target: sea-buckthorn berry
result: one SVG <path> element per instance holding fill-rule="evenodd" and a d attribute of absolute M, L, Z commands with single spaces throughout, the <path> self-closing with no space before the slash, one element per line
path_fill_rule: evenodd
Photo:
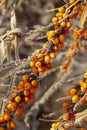
<path fill-rule="evenodd" d="M 38 58 L 40 59 L 44 57 L 44 54 L 40 53 L 39 55 L 38 53 Z"/>
<path fill-rule="evenodd" d="M 70 54 L 66 54 L 66 58 L 68 59 L 72 56 Z"/>
<path fill-rule="evenodd" d="M 11 120 L 10 125 L 13 129 L 14 128 L 16 127 L 16 122 L 12 121 Z"/>
<path fill-rule="evenodd" d="M 34 61 L 30 61 L 30 67 L 34 67 L 35 66 L 35 62 Z"/>
<path fill-rule="evenodd" d="M 69 103 L 63 103 L 63 107 L 65 108 L 69 107 Z"/>
<path fill-rule="evenodd" d="M 8 100 L 10 102 L 14 102 L 14 97 L 9 97 Z"/>
<path fill-rule="evenodd" d="M 60 26 L 56 24 L 55 26 L 54 24 L 54 28 L 56 31 L 59 27 Z"/>
<path fill-rule="evenodd" d="M 30 100 L 30 96 L 26 96 L 25 98 L 24 96 L 24 103 L 28 103 Z"/>
<path fill-rule="evenodd" d="M 53 44 L 58 44 L 59 42 L 59 38 L 55 38 L 53 41 Z"/>
<path fill-rule="evenodd" d="M 69 120 L 69 113 L 65 113 L 63 116 L 63 120 Z"/>
<path fill-rule="evenodd" d="M 59 48 L 63 48 L 64 46 L 65 45 L 61 42 L 58 44 Z"/>
<path fill-rule="evenodd" d="M 64 7 L 60 7 L 59 9 L 58 7 L 58 11 L 61 13 L 64 13 L 65 12 L 65 8 Z"/>
<path fill-rule="evenodd" d="M 85 93 L 87 90 L 87 88 L 83 87 L 80 87 L 81 92 Z"/>
<path fill-rule="evenodd" d="M 58 19 L 57 17 L 53 17 L 52 20 L 53 23 L 55 23 L 59 20 Z"/>
<path fill-rule="evenodd" d="M 59 48 L 56 44 L 53 48 L 54 51 L 57 51 Z"/>
<path fill-rule="evenodd" d="M 58 12 L 57 14 L 56 12 L 56 17 L 59 19 L 60 16 L 62 19 L 63 14 Z"/>
<path fill-rule="evenodd" d="M 28 82 L 27 81 L 24 85 L 24 88 L 26 88 L 30 89 L 31 88 L 31 84 Z"/>
<path fill-rule="evenodd" d="M 50 61 L 51 58 L 50 55 L 46 55 L 44 59 L 46 61 Z"/>
<path fill-rule="evenodd" d="M 73 89 L 70 90 L 70 94 L 75 95 L 77 94 L 77 90 L 73 88 Z"/>
<path fill-rule="evenodd" d="M 20 81 L 18 85 L 18 89 L 19 87 L 20 89 L 24 87 L 24 81 Z"/>
<path fill-rule="evenodd" d="M 34 74 L 38 74 L 39 73 L 38 68 L 34 67 L 32 71 Z"/>
<path fill-rule="evenodd" d="M 10 118 L 10 114 L 6 113 L 4 115 L 4 120 L 8 121 Z"/>
<path fill-rule="evenodd" d="M 45 66 L 40 67 L 38 68 L 38 72 L 45 72 L 46 70 Z"/>
<path fill-rule="evenodd" d="M 15 99 L 16 103 L 20 103 L 22 99 L 21 96 L 16 96 Z"/>
<path fill-rule="evenodd" d="M 73 4 L 75 1 L 76 0 L 70 0 L 70 4 Z"/>
<path fill-rule="evenodd" d="M 0 130 L 5 130 L 5 128 L 1 126 L 0 125 Z"/>
<path fill-rule="evenodd" d="M 87 73 L 84 73 L 84 78 L 87 79 Z"/>
<path fill-rule="evenodd" d="M 0 118 L 0 122 L 1 124 L 4 120 L 4 115 L 1 115 Z"/>
<path fill-rule="evenodd" d="M 37 80 L 32 80 L 31 83 L 32 86 L 38 86 L 38 84 Z"/>
<path fill-rule="evenodd" d="M 71 22 L 67 22 L 66 27 L 69 28 L 73 25 L 72 24 Z"/>
<path fill-rule="evenodd" d="M 35 92 L 35 88 L 32 87 L 30 90 L 30 93 L 34 93 Z"/>
<path fill-rule="evenodd" d="M 46 63 L 46 68 L 49 69 L 51 68 L 51 63 L 49 62 Z"/>
<path fill-rule="evenodd" d="M 30 81 L 29 80 L 29 75 L 25 74 L 27 75 L 23 75 L 23 77 L 22 77 L 24 82 Z"/>
<path fill-rule="evenodd" d="M 64 21 L 60 23 L 61 27 L 66 27 L 66 21 L 65 23 Z"/>
<path fill-rule="evenodd" d="M 78 102 L 79 98 L 78 95 L 74 95 L 72 98 L 72 102 Z"/>
<path fill-rule="evenodd" d="M 26 96 L 30 95 L 30 90 L 24 90 L 23 94 L 24 92 L 24 96 Z"/>
<path fill-rule="evenodd" d="M 55 59 L 56 56 L 55 53 L 52 52 L 48 55 L 50 55 L 51 59 Z"/>
<path fill-rule="evenodd" d="M 57 33 L 53 30 L 51 30 L 49 35 L 50 37 L 54 37 L 56 34 Z"/>
<path fill-rule="evenodd" d="M 35 64 L 36 67 L 41 67 L 42 66 L 42 62 L 41 61 L 37 61 Z"/>
<path fill-rule="evenodd" d="M 73 10 L 76 11 L 78 11 L 76 10 L 80 7 L 78 5 L 76 6 L 74 6 Z"/>
<path fill-rule="evenodd" d="M 7 130 L 11 130 L 12 126 L 11 128 L 10 122 L 7 122 L 6 126 L 7 128 Z"/>
<path fill-rule="evenodd" d="M 63 18 L 64 18 L 68 15 L 65 11 L 65 13 L 63 13 Z"/>
<path fill-rule="evenodd" d="M 10 103 L 7 105 L 7 109 L 16 109 L 17 108 L 17 104 L 15 103 Z"/>
<path fill-rule="evenodd" d="M 62 33 L 59 37 L 60 42 L 63 42 L 65 38 L 65 37 Z"/>

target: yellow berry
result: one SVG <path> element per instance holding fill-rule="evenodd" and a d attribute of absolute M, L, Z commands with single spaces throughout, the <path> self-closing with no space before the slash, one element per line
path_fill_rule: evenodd
<path fill-rule="evenodd" d="M 63 42 L 65 38 L 65 36 L 61 34 L 59 37 L 60 42 Z"/>
<path fill-rule="evenodd" d="M 78 95 L 76 95 L 72 97 L 72 102 L 78 102 L 79 98 Z"/>
<path fill-rule="evenodd" d="M 30 67 L 34 67 L 35 66 L 35 62 L 33 61 L 30 62 Z"/>
<path fill-rule="evenodd" d="M 50 55 L 46 55 L 45 57 L 45 61 L 50 61 L 51 58 Z"/>
<path fill-rule="evenodd" d="M 75 89 L 71 89 L 70 92 L 72 95 L 76 95 L 77 94 L 77 90 Z"/>
<path fill-rule="evenodd" d="M 42 66 L 42 62 L 41 61 L 37 61 L 35 64 L 36 67 L 41 67 Z"/>
<path fill-rule="evenodd" d="M 58 18 L 57 17 L 53 17 L 52 20 L 53 24 L 54 23 L 58 21 Z"/>
<path fill-rule="evenodd" d="M 17 96 L 16 95 L 15 100 L 17 103 L 21 102 L 21 96 Z"/>
<path fill-rule="evenodd" d="M 57 10 L 61 13 L 64 13 L 65 12 L 65 8 L 63 7 L 61 7 Z"/>
<path fill-rule="evenodd" d="M 69 120 L 69 113 L 65 113 L 63 116 L 63 120 Z"/>
<path fill-rule="evenodd" d="M 25 82 L 29 81 L 29 75 L 25 74 L 27 75 L 23 75 L 23 79 Z"/>
<path fill-rule="evenodd" d="M 30 90 L 24 90 L 24 96 L 28 96 L 30 94 Z"/>
<path fill-rule="evenodd" d="M 60 26 L 61 24 L 61 27 L 66 27 L 66 22 L 62 21 L 64 22 L 61 22 Z"/>

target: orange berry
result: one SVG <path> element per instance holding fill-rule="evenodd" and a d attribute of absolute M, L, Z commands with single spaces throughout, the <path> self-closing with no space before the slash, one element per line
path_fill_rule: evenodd
<path fill-rule="evenodd" d="M 50 55 L 51 59 L 54 59 L 56 57 L 55 53 L 51 52 Z"/>
<path fill-rule="evenodd" d="M 30 90 L 24 90 L 24 96 L 26 96 L 30 95 Z"/>
<path fill-rule="evenodd" d="M 32 72 L 35 74 L 38 74 L 39 73 L 38 68 L 33 68 Z"/>
<path fill-rule="evenodd" d="M 63 107 L 65 108 L 69 107 L 69 103 L 63 103 Z"/>
<path fill-rule="evenodd" d="M 40 67 L 38 68 L 38 72 L 44 72 L 46 70 L 45 66 Z"/>
<path fill-rule="evenodd" d="M 56 30 L 60 27 L 58 25 L 54 25 L 54 29 Z"/>
<path fill-rule="evenodd" d="M 56 16 L 57 18 L 61 17 L 62 19 L 63 14 L 58 12 L 57 14 L 56 12 Z"/>
<path fill-rule="evenodd" d="M 1 124 L 4 120 L 4 115 L 1 115 L 0 118 L 0 122 Z"/>
<path fill-rule="evenodd" d="M 24 103 L 28 103 L 30 101 L 30 97 L 28 96 L 27 95 L 24 99 Z"/>
<path fill-rule="evenodd" d="M 49 37 L 54 37 L 56 33 L 54 30 L 51 30 L 49 35 L 51 36 Z"/>
<path fill-rule="evenodd" d="M 46 55 L 45 57 L 45 61 L 50 61 L 51 58 L 50 55 Z"/>
<path fill-rule="evenodd" d="M 23 79 L 25 82 L 29 81 L 29 75 L 25 74 L 27 75 L 23 75 Z"/>
<path fill-rule="evenodd" d="M 32 80 L 31 83 L 32 86 L 38 86 L 38 84 L 37 80 Z"/>
<path fill-rule="evenodd" d="M 8 130 L 12 129 L 11 128 L 10 122 L 6 122 L 8 123 L 6 125 Z"/>
<path fill-rule="evenodd" d="M 77 94 L 77 90 L 75 89 L 71 89 L 70 92 L 70 94 L 75 95 Z"/>
<path fill-rule="evenodd" d="M 12 121 L 11 120 L 10 124 L 12 128 L 15 128 L 16 126 L 16 122 Z"/>
<path fill-rule="evenodd" d="M 58 44 L 59 42 L 59 38 L 55 38 L 53 41 L 53 44 Z"/>
<path fill-rule="evenodd" d="M 65 27 L 66 25 L 66 21 L 65 23 L 64 21 L 60 23 L 61 27 Z"/>
<path fill-rule="evenodd" d="M 72 56 L 70 54 L 66 54 L 66 58 L 68 59 Z"/>
<path fill-rule="evenodd" d="M 67 13 L 63 13 L 63 18 L 65 18 L 68 14 Z"/>
<path fill-rule="evenodd" d="M 38 58 L 40 59 L 44 57 L 44 54 L 40 53 L 39 55 L 38 53 Z"/>
<path fill-rule="evenodd" d="M 78 95 L 74 95 L 72 98 L 72 102 L 78 102 L 79 98 Z"/>
<path fill-rule="evenodd" d="M 4 115 L 4 120 L 6 120 L 6 121 L 10 119 L 10 115 L 6 113 Z"/>
<path fill-rule="evenodd" d="M 87 88 L 83 87 L 80 87 L 81 92 L 85 93 L 87 90 Z"/>
<path fill-rule="evenodd" d="M 58 18 L 57 17 L 53 17 L 52 20 L 53 24 L 54 23 L 58 21 Z"/>
<path fill-rule="evenodd" d="M 59 9 L 58 7 L 58 11 L 61 13 L 64 13 L 65 12 L 65 8 L 64 7 L 60 7 Z"/>
<path fill-rule="evenodd" d="M 65 113 L 63 116 L 63 120 L 69 120 L 69 113 Z"/>
<path fill-rule="evenodd" d="M 17 105 L 16 103 L 9 103 L 7 106 L 8 109 L 16 109 Z"/>
<path fill-rule="evenodd" d="M 66 26 L 68 27 L 66 28 L 70 28 L 72 25 L 72 23 L 71 22 L 67 22 Z"/>
<path fill-rule="evenodd" d="M 63 42 L 65 38 L 65 36 L 64 35 L 60 35 L 59 38 L 60 42 Z"/>
<path fill-rule="evenodd" d="M 30 90 L 30 93 L 34 93 L 35 92 L 35 88 L 32 87 Z"/>
<path fill-rule="evenodd" d="M 70 0 L 70 4 L 73 4 L 75 1 L 76 0 Z"/>
<path fill-rule="evenodd" d="M 35 64 L 36 67 L 41 67 L 42 66 L 42 62 L 41 61 L 37 61 Z"/>
<path fill-rule="evenodd" d="M 21 96 L 17 96 L 16 95 L 15 100 L 17 103 L 21 102 L 22 99 Z"/>
<path fill-rule="evenodd" d="M 26 88 L 30 89 L 31 88 L 31 84 L 28 82 L 27 81 L 24 85 L 24 88 Z"/>
<path fill-rule="evenodd" d="M 35 66 L 35 62 L 33 61 L 30 62 L 30 67 L 34 67 Z"/>

